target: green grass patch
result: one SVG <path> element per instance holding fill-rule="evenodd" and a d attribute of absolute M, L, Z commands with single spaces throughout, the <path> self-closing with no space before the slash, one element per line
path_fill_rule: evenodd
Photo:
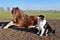
<path fill-rule="evenodd" d="M 11 14 L 10 11 L 0 11 L 0 19 L 4 19 L 7 18 L 5 19 L 11 18 Z"/>
<path fill-rule="evenodd" d="M 60 20 L 60 11 L 24 11 L 24 13 L 30 16 L 33 15 L 43 15 L 47 18 L 45 19 L 54 20 Z M 0 19 L 6 19 L 4 18 L 8 19 L 11 18 L 11 12 L 9 11 L 0 11 Z"/>
<path fill-rule="evenodd" d="M 30 16 L 33 15 L 43 15 L 47 18 L 45 19 L 54 20 L 60 20 L 60 11 L 26 11 L 24 12 Z"/>

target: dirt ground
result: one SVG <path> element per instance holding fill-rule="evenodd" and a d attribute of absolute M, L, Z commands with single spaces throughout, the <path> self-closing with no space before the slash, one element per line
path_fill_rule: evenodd
<path fill-rule="evenodd" d="M 14 28 L 2 29 L 2 24 L 4 23 L 5 25 L 5 23 L 0 21 L 0 40 L 60 40 L 60 20 L 48 20 L 49 25 L 54 29 L 55 29 L 55 33 L 56 32 L 53 36 L 53 34 L 49 36 L 43 36 L 41 37 L 36 34 L 36 29 L 32 29 L 20 28 L 16 28 L 12 27 Z"/>

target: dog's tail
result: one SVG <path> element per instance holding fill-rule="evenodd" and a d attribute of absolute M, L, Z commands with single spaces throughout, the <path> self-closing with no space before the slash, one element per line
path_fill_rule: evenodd
<path fill-rule="evenodd" d="M 55 30 L 56 29 L 52 30 L 52 34 L 55 34 Z"/>

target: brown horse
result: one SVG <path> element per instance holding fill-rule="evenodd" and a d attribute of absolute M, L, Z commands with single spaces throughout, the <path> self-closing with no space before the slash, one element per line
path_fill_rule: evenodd
<path fill-rule="evenodd" d="M 16 22 L 17 22 L 18 19 L 23 18 L 23 19 L 29 16 L 25 14 L 24 13 L 24 12 L 17 7 L 15 8 L 13 8 L 12 11 L 13 21 Z"/>
<path fill-rule="evenodd" d="M 23 13 L 23 11 L 22 11 L 17 7 L 15 8 L 13 8 L 12 11 L 13 20 L 7 24 L 4 28 L 6 27 L 7 28 L 12 25 L 15 25 L 19 27 L 28 27 L 29 28 L 34 26 L 37 22 L 37 16 L 29 16 Z"/>

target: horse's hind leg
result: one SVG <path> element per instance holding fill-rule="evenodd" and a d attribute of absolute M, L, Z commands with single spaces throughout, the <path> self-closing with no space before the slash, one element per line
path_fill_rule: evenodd
<path fill-rule="evenodd" d="M 16 25 L 12 22 L 14 21 L 10 21 L 6 26 L 5 25 L 3 29 L 6 29 L 12 25 Z"/>
<path fill-rule="evenodd" d="M 33 28 L 35 28 L 35 26 L 28 26 L 28 29 Z"/>

